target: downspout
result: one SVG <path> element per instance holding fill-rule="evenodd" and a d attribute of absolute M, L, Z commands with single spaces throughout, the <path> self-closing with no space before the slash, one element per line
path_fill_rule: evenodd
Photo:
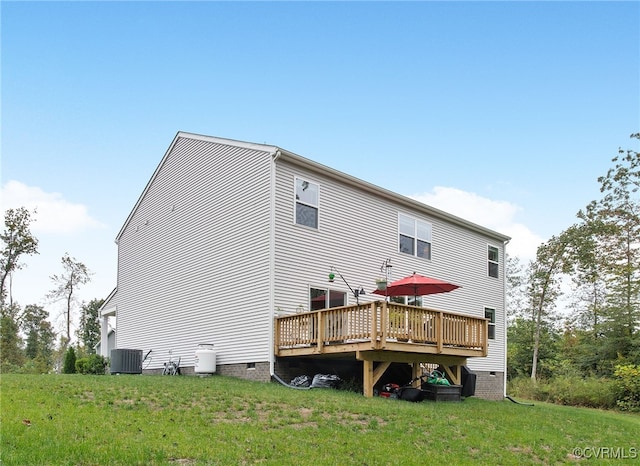
<path fill-rule="evenodd" d="M 275 375 L 275 351 L 274 347 L 275 319 L 275 235 L 275 215 L 276 197 L 275 193 L 276 189 L 276 161 L 281 157 L 281 152 L 278 148 L 273 155 L 272 160 L 270 178 L 270 216 L 269 239 L 269 283 L 269 296 L 268 300 L 269 310 L 268 314 L 269 318 L 269 323 L 267 327 L 269 330 L 269 370 L 271 378 Z"/>

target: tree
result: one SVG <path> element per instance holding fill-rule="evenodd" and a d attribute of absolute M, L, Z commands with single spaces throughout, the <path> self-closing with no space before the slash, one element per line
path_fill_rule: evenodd
<path fill-rule="evenodd" d="M 594 338 L 598 338 L 603 312 L 605 306 L 607 286 L 605 272 L 608 259 L 602 246 L 602 238 L 611 234 L 612 230 L 595 216 L 591 210 L 580 211 L 577 216 L 582 220 L 582 224 L 576 225 L 569 254 L 572 267 L 572 281 L 575 288 L 572 306 L 576 312 L 576 321 L 579 328 L 593 331 Z"/>
<path fill-rule="evenodd" d="M 65 353 L 63 369 L 63 374 L 72 374 L 76 373 L 76 366 L 75 368 L 76 360 L 76 354 L 73 346 L 69 346 Z"/>
<path fill-rule="evenodd" d="M 39 336 L 38 341 L 36 357 L 34 359 L 36 371 L 40 373 L 47 373 L 52 369 L 54 365 L 55 343 L 56 333 L 48 320 L 44 320 L 40 322 L 38 332 Z"/>
<path fill-rule="evenodd" d="M 523 370 L 529 367 L 522 358 L 526 354 L 531 355 L 531 376 L 534 381 L 537 375 L 560 374 L 611 376 L 617 364 L 638 364 L 640 360 L 640 153 L 636 150 L 620 150 L 613 159 L 614 165 L 604 176 L 600 177 L 602 199 L 590 203 L 576 215 L 580 221 L 539 247 L 535 260 L 529 266 L 522 281 L 522 269 L 516 264 L 507 263 L 507 308 L 510 316 L 508 346 L 509 376 L 523 375 Z M 571 314 L 566 315 L 562 333 L 554 322 L 554 306 L 561 292 L 560 286 L 565 278 L 571 278 L 572 290 Z M 521 287 L 526 287 L 528 299 L 524 304 L 520 296 Z M 547 353 L 551 346 L 556 353 L 551 358 Z M 631 136 L 640 141 L 640 132 Z M 554 337 L 555 344 L 547 337 Z"/>
<path fill-rule="evenodd" d="M 68 345 L 71 340 L 71 330 L 72 310 L 75 296 L 74 294 L 80 286 L 89 282 L 91 273 L 85 265 L 66 253 L 62 258 L 62 263 L 64 271 L 59 275 L 53 275 L 51 278 L 55 285 L 55 289 L 51 290 L 48 296 L 56 300 L 64 299 L 66 306 L 65 314 L 66 328 L 66 341 L 64 346 Z"/>
<path fill-rule="evenodd" d="M 5 287 L 7 278 L 16 270 L 21 268 L 19 260 L 22 255 L 30 255 L 37 254 L 38 241 L 30 232 L 31 214 L 26 208 L 21 207 L 17 209 L 9 209 L 5 211 L 5 229 L 0 236 L 4 244 L 2 252 L 0 256 L 0 303 L 4 303 L 6 295 Z"/>
<path fill-rule="evenodd" d="M 592 331 L 592 340 L 582 339 L 587 348 L 584 352 L 602 375 L 610 375 L 613 370 L 613 360 L 619 357 L 625 358 L 637 352 L 640 323 L 640 227 L 640 155 L 637 151 L 620 149 L 617 156 L 612 159 L 615 165 L 606 174 L 598 179 L 601 184 L 602 200 L 592 202 L 577 215 L 583 222 L 583 236 L 574 249 L 574 259 L 577 265 L 573 278 L 578 285 L 581 320 Z M 640 134 L 634 134 L 631 138 L 640 139 Z"/>
<path fill-rule="evenodd" d="M 632 340 L 638 329 L 640 296 L 640 218 L 640 199 L 637 194 L 640 187 L 640 152 L 620 149 L 618 156 L 611 159 L 616 164 L 604 177 L 600 177 L 601 190 L 606 196 L 596 205 L 598 218 L 613 231 L 604 245 L 608 257 L 606 271 L 609 277 L 609 301 L 613 315 L 611 321 L 616 323 L 617 337 Z M 631 136 L 640 140 L 640 132 Z"/>
<path fill-rule="evenodd" d="M 520 377 L 530 376 L 532 369 L 532 356 L 536 331 L 535 322 L 523 316 L 518 316 L 511 321 L 507 331 L 507 375 L 510 380 Z M 556 350 L 558 337 L 552 323 L 543 321 L 538 332 L 539 349 L 537 356 L 537 376 L 548 377 L 553 376 L 552 369 L 555 364 Z"/>
<path fill-rule="evenodd" d="M 570 264 L 566 259 L 567 249 L 575 234 L 575 227 L 571 227 L 538 247 L 535 261 L 531 263 L 529 268 L 528 293 L 534 328 L 534 333 L 531 378 L 535 382 L 537 375 L 537 368 L 543 327 L 547 325 L 556 301 L 560 293 L 561 275 L 569 271 Z"/>
<path fill-rule="evenodd" d="M 93 299 L 87 304 L 83 304 L 81 310 L 79 334 L 79 338 L 88 354 L 93 354 L 95 351 L 95 346 L 100 342 L 101 336 L 101 326 L 99 312 L 100 308 L 104 302 L 104 299 Z"/>
<path fill-rule="evenodd" d="M 526 279 L 529 271 L 521 264 L 518 257 L 507 256 L 506 269 L 506 302 L 507 314 L 510 321 L 519 316 L 526 315 L 527 311 L 526 296 L 526 290 L 527 286 Z"/>
<path fill-rule="evenodd" d="M 20 311 L 19 305 L 8 305 L 0 304 L 0 362 L 1 372 L 8 371 L 14 367 L 18 367 L 22 365 L 24 361 L 24 356 L 21 348 L 22 342 L 19 332 L 19 326 L 17 321 L 17 317 Z"/>
<path fill-rule="evenodd" d="M 22 330 L 26 336 L 26 340 L 25 355 L 29 358 L 34 359 L 38 354 L 41 323 L 47 319 L 48 314 L 42 306 L 34 305 L 27 305 L 24 310 L 21 321 Z"/>
<path fill-rule="evenodd" d="M 567 260 L 571 267 L 571 281 L 573 288 L 569 309 L 573 311 L 566 319 L 565 324 L 564 345 L 561 349 L 563 353 L 563 360 L 574 365 L 576 372 L 583 374 L 602 375 L 602 340 L 606 324 L 607 294 L 606 270 L 608 258 L 602 245 L 603 239 L 612 233 L 611 229 L 593 214 L 593 210 L 579 211 L 577 217 L 583 221 L 574 227 L 574 233 L 569 249 Z"/>
<path fill-rule="evenodd" d="M 49 314 L 43 307 L 35 305 L 27 305 L 22 315 L 21 326 L 26 338 L 25 356 L 34 361 L 36 371 L 41 373 L 49 371 L 53 365 L 53 357 L 55 341 L 56 336 L 51 324 L 48 320 Z"/>

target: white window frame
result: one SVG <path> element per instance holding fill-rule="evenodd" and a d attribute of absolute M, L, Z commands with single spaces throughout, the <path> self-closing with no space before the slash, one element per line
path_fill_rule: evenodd
<path fill-rule="evenodd" d="M 494 245 L 488 244 L 487 247 L 487 273 L 489 277 L 495 278 L 499 278 L 500 260 L 500 248 Z M 491 254 L 493 248 L 496 253 L 496 260 L 491 259 Z M 495 276 L 491 274 L 492 266 L 494 264 L 496 272 Z"/>
<path fill-rule="evenodd" d="M 491 307 L 485 306 L 484 309 L 484 317 L 490 320 L 488 324 L 488 333 L 487 338 L 491 340 L 496 340 L 496 309 Z M 490 314 L 489 318 L 487 315 L 488 311 Z M 493 333 L 493 337 L 491 336 Z"/>
<path fill-rule="evenodd" d="M 317 230 L 319 229 L 320 219 L 319 207 L 320 199 L 320 184 L 303 177 L 294 176 L 294 186 L 293 199 L 294 197 L 293 210 L 294 224 L 313 229 Z M 297 199 L 298 181 L 305 182 L 316 187 L 316 204 Z M 316 225 L 315 227 L 298 222 L 297 213 L 297 206 L 298 204 L 315 209 L 316 211 Z"/>
<path fill-rule="evenodd" d="M 410 305 L 410 306 L 423 307 L 423 296 L 395 296 L 390 298 L 389 296 L 390 302 L 394 303 Z"/>
<path fill-rule="evenodd" d="M 331 298 L 331 293 L 339 294 L 344 296 L 342 307 L 348 305 L 349 296 L 345 291 L 338 289 L 330 287 L 322 287 L 310 286 L 308 291 L 309 301 L 308 305 L 309 310 L 313 310 L 328 309 L 331 303 L 330 296 Z M 314 309 L 312 301 L 313 298 L 311 294 L 312 289 L 324 292 L 325 301 L 322 308 Z"/>
<path fill-rule="evenodd" d="M 402 253 L 412 255 L 415 257 L 419 257 L 424 259 L 431 260 L 432 256 L 432 224 L 423 220 L 417 218 L 413 216 L 401 213 L 398 213 L 398 251 Z M 413 243 L 413 253 L 408 253 L 401 250 L 401 236 L 412 239 Z M 413 223 L 413 232 L 410 234 L 402 231 L 401 226 L 403 218 Z M 428 257 L 418 254 L 418 241 L 428 244 Z M 419 234 L 420 228 L 428 230 L 428 237 L 421 237 Z"/>

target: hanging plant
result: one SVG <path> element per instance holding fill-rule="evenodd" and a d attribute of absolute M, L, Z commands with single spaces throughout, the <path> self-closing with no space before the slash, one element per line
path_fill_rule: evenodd
<path fill-rule="evenodd" d="M 382 291 L 386 290 L 387 286 L 387 281 L 388 280 L 379 278 L 380 279 L 376 279 L 376 285 L 378 290 Z"/>

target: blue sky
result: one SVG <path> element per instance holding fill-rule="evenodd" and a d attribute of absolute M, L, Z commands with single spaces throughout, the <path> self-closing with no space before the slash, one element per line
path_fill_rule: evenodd
<path fill-rule="evenodd" d="M 80 299 L 104 298 L 115 285 L 116 247 L 113 240 L 177 131 L 184 131 L 276 145 L 404 195 L 411 196 L 512 236 L 511 253 L 530 259 L 538 244 L 575 222 L 575 213 L 599 195 L 597 177 L 606 173 L 619 147 L 635 147 L 629 135 L 640 130 L 640 2 L 621 2 L 25 2 L 2 2 L 2 209 L 22 205 L 39 208 L 32 229 L 40 240 L 40 255 L 24 260 L 26 267 L 14 276 L 13 296 L 21 304 L 40 303 L 51 286 L 49 276 L 60 271 L 60 258 L 67 251 L 94 271 L 93 282 L 80 291 Z"/>

